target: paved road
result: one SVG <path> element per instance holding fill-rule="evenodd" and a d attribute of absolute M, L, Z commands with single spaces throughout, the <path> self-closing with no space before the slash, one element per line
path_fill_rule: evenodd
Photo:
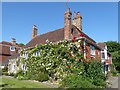
<path fill-rule="evenodd" d="M 109 85 L 110 88 L 118 88 L 118 86 L 120 90 L 120 76 L 118 77 L 113 77 L 113 76 L 108 79 L 108 80 L 110 84 Z"/>

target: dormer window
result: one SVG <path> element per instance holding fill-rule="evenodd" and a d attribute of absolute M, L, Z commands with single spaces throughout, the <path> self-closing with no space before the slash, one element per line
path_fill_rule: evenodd
<path fill-rule="evenodd" d="M 15 47 L 14 46 L 10 46 L 10 51 L 15 51 Z"/>

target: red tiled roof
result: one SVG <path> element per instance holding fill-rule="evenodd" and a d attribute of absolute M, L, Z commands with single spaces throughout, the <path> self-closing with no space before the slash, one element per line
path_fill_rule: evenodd
<path fill-rule="evenodd" d="M 24 48 L 33 47 L 38 44 L 45 44 L 47 39 L 51 42 L 56 42 L 60 40 L 63 40 L 64 38 L 64 28 L 63 28 L 53 31 L 40 35 L 39 35 L 34 38 L 24 46 Z M 80 32 L 78 33 L 83 33 L 85 37 L 94 43 L 97 43 L 87 35 L 78 29 L 76 26 L 72 25 L 72 28 L 78 31 Z M 80 37 L 80 35 L 78 34 L 75 35 L 76 37 Z"/>
<path fill-rule="evenodd" d="M 53 31 L 40 35 L 39 35 L 34 38 L 27 44 L 26 44 L 25 48 L 30 47 L 32 47 L 36 45 L 37 44 L 45 44 L 47 39 L 51 42 L 55 42 L 61 40 L 65 39 L 64 38 L 64 28 L 63 28 Z"/>
<path fill-rule="evenodd" d="M 8 45 L 12 45 L 12 43 L 10 42 L 3 41 L 1 42 L 0 43 L 1 44 Z"/>
<path fill-rule="evenodd" d="M 98 43 L 98 44 L 103 50 L 105 48 L 106 44 L 103 42 Z"/>

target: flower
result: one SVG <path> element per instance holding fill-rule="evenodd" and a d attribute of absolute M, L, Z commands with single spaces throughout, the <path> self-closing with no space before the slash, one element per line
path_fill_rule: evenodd
<path fill-rule="evenodd" d="M 81 47 L 79 46 L 81 45 L 77 45 L 77 48 Z"/>
<path fill-rule="evenodd" d="M 77 37 L 73 37 L 72 40 L 72 42 L 74 42 L 76 38 Z"/>
<path fill-rule="evenodd" d="M 71 52 L 69 55 L 72 56 Z"/>
<path fill-rule="evenodd" d="M 82 37 L 84 37 L 84 34 L 82 33 L 79 35 Z"/>
<path fill-rule="evenodd" d="M 69 68 L 72 66 L 67 66 Z"/>
<path fill-rule="evenodd" d="M 81 41 L 82 40 L 78 40 L 79 44 Z"/>

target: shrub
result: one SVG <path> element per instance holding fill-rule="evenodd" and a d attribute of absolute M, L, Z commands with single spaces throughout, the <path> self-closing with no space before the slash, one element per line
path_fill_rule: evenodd
<path fill-rule="evenodd" d="M 71 74 L 69 75 L 64 79 L 63 80 L 61 83 L 61 86 L 59 87 L 73 88 L 96 88 L 96 86 L 94 85 L 85 78 L 82 77 L 82 76 L 74 74 Z"/>
<path fill-rule="evenodd" d="M 2 75 L 6 75 L 7 77 L 8 73 L 9 72 L 2 72 Z"/>
<path fill-rule="evenodd" d="M 49 80 L 48 74 L 46 74 L 42 72 L 38 73 L 40 74 L 34 75 L 36 76 L 32 79 L 34 79 L 41 82 Z"/>
<path fill-rule="evenodd" d="M 113 76 L 118 76 L 118 71 L 116 70 L 112 70 L 111 72 Z"/>
<path fill-rule="evenodd" d="M 88 77 L 90 82 L 95 85 L 97 86 L 104 87 L 106 86 L 106 81 L 105 83 L 106 77 L 102 71 L 102 69 L 101 71 L 102 67 L 101 63 L 96 61 L 97 62 L 89 62 L 87 67 L 86 72 L 86 74 L 87 72 L 86 77 Z"/>
<path fill-rule="evenodd" d="M 14 73 L 10 73 L 9 76 L 14 76 Z"/>

